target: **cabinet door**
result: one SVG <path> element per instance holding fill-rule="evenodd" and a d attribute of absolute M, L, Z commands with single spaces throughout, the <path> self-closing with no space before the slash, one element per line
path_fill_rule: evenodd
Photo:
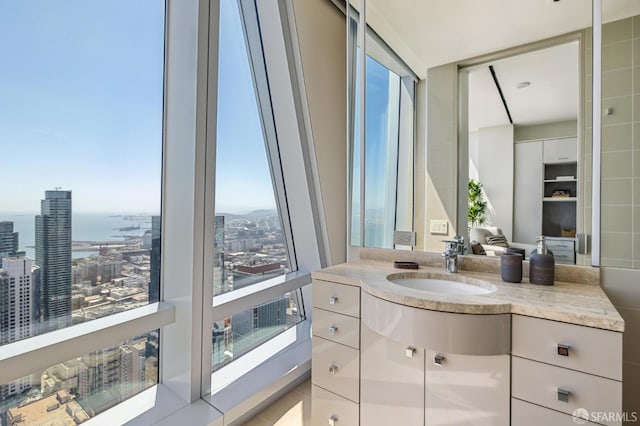
<path fill-rule="evenodd" d="M 544 140 L 544 162 L 545 164 L 577 162 L 577 138 L 565 138 L 561 139 Z"/>
<path fill-rule="evenodd" d="M 514 219 L 514 232 L 513 241 L 528 244 L 534 244 L 537 238 L 542 232 L 542 209 L 543 185 L 542 141 L 515 144 Z"/>
<path fill-rule="evenodd" d="M 510 419 L 510 355 L 486 356 L 475 356 L 444 354 L 426 349 L 426 394 L 425 409 L 426 425 L 449 426 L 449 425 L 464 426 L 508 426 Z"/>
<path fill-rule="evenodd" d="M 408 345 L 395 342 L 371 330 L 363 324 L 361 331 L 361 380 L 360 417 L 362 425 L 371 426 L 383 426 L 396 425 L 409 426 L 425 424 L 424 413 L 424 349 L 416 349 L 414 353 L 408 349 Z"/>

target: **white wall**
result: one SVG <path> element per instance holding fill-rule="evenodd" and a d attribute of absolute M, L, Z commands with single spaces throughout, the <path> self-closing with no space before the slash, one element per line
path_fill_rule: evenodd
<path fill-rule="evenodd" d="M 329 0 L 295 0 L 293 3 L 300 54 L 304 76 L 304 83 L 313 150 L 312 154 L 317 162 L 317 177 L 321 195 L 319 207 L 323 212 L 326 232 L 324 244 L 328 243 L 327 266 L 346 261 L 347 233 L 347 193 L 346 98 L 346 38 L 345 15 Z"/>
<path fill-rule="evenodd" d="M 478 180 L 479 148 L 479 136 L 477 131 L 472 131 L 474 132 L 469 132 L 468 140 L 469 166 L 469 179 Z"/>
<path fill-rule="evenodd" d="M 512 242 L 513 226 L 513 214 L 514 140 L 514 130 L 513 125 L 505 125 L 478 129 L 478 177 L 483 186 L 488 203 L 488 212 L 485 216 L 487 225 L 497 226 L 502 229 L 508 240 Z"/>
<path fill-rule="evenodd" d="M 424 202 L 426 206 L 426 221 L 424 247 L 417 246 L 418 250 L 441 252 L 444 248 L 442 240 L 451 238 L 458 233 L 456 229 L 458 200 L 458 154 L 457 119 L 456 115 L 458 98 L 457 92 L 458 80 L 458 68 L 456 64 L 450 64 L 427 70 L 428 76 L 426 80 L 427 90 L 426 96 L 427 100 L 426 153 L 426 198 Z M 447 235 L 439 234 L 430 234 L 429 229 L 429 221 L 434 219 L 445 220 L 449 223 Z"/>

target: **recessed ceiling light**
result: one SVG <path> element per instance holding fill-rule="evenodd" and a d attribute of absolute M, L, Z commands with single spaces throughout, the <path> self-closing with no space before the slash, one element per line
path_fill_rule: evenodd
<path fill-rule="evenodd" d="M 524 82 L 520 82 L 515 86 L 519 89 L 523 89 L 528 87 L 532 84 L 531 83 L 527 81 L 522 81 Z"/>

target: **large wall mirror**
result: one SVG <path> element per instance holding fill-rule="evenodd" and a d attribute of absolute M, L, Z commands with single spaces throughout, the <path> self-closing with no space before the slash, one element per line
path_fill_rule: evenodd
<path fill-rule="evenodd" d="M 506 0 L 482 2 L 419 2 L 408 0 L 363 0 L 350 2 L 350 142 L 352 158 L 352 246 L 409 248 L 394 238 L 393 230 L 414 230 L 415 250 L 442 251 L 444 240 L 463 235 L 471 253 L 497 255 L 507 246 L 530 251 L 538 235 L 545 235 L 560 263 L 592 265 L 591 244 L 596 243 L 603 266 L 640 266 L 640 174 L 640 144 L 640 126 L 635 121 L 634 102 L 640 92 L 640 59 L 640 18 L 634 18 L 640 7 L 634 0 L 603 0 L 602 97 L 602 207 L 593 211 L 593 182 L 601 173 L 593 173 L 592 129 L 600 124 L 592 118 L 592 2 L 569 0 L 517 3 Z M 380 66 L 396 62 L 414 79 L 413 116 L 409 118 L 393 97 L 380 95 L 381 83 L 373 78 Z M 404 122 L 406 130 L 413 121 L 412 137 L 393 139 L 398 145 L 382 154 L 375 150 L 380 134 L 397 135 L 396 122 Z M 370 186 L 371 174 L 388 183 L 385 192 L 380 184 Z M 593 221 L 602 224 L 602 233 L 593 238 Z M 401 174 L 412 168 L 412 184 Z M 384 202 L 373 203 L 368 200 L 385 195 Z M 469 199 L 470 188 L 475 190 L 481 196 Z M 366 26 L 366 35 L 357 30 Z"/>

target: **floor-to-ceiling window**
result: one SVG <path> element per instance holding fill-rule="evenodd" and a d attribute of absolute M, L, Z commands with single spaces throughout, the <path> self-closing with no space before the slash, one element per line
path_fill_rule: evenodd
<path fill-rule="evenodd" d="M 43 341 L 53 345 L 63 329 L 70 328 L 64 338 L 81 335 L 82 324 L 135 311 L 160 300 L 160 226 L 165 36 L 165 2 L 156 0 L 75 2 L 62 1 L 4 2 L 0 6 L 0 47 L 4 64 L 0 69 L 0 253 L 0 344 L 6 354 L 14 354 Z M 0 385 L 0 415 L 31 422 L 66 424 L 68 419 L 85 420 L 158 382 L 159 334 L 157 330 L 109 343 L 107 347 L 68 349 L 68 359 L 51 358 L 22 368 L 18 377 L 6 367 Z"/>

